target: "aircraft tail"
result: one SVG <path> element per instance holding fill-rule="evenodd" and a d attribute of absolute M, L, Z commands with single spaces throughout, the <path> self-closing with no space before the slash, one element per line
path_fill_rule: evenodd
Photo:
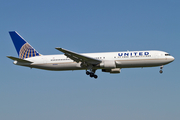
<path fill-rule="evenodd" d="M 24 38 L 19 35 L 16 31 L 10 31 L 9 33 L 13 42 L 17 52 L 20 59 L 23 59 L 37 56 L 41 56 L 41 54 L 36 51 L 28 42 L 26 42 Z"/>

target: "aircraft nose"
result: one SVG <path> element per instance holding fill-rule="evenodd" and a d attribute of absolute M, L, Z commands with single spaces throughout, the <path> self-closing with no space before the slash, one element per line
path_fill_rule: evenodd
<path fill-rule="evenodd" d="M 174 59 L 175 59 L 172 55 L 169 60 L 170 60 L 170 62 L 174 61 Z"/>

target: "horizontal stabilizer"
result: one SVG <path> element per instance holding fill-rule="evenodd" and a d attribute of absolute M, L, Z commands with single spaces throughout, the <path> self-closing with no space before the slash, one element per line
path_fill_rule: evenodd
<path fill-rule="evenodd" d="M 32 62 L 27 60 L 21 59 L 14 57 L 10 56 L 6 56 L 9 58 L 16 61 L 24 63 L 34 63 Z"/>

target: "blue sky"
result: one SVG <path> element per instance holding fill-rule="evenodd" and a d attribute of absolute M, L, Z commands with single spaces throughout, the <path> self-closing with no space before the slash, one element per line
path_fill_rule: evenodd
<path fill-rule="evenodd" d="M 129 120 L 179 120 L 180 116 L 180 86 L 179 71 L 180 63 L 178 62 L 180 58 L 179 54 L 180 36 L 180 18 L 179 14 L 180 10 L 180 2 L 177 0 L 136 0 L 115 0 L 111 1 L 107 0 L 96 0 L 86 1 L 80 0 L 76 1 L 72 0 L 55 0 L 51 1 L 45 0 L 33 0 L 29 1 L 19 0 L 7 0 L 0 2 L 0 39 L 1 43 L 0 46 L 1 52 L 0 61 L 0 73 L 1 77 L 0 82 L 0 120 L 55 120 L 59 119 L 64 120 L 107 120 L 111 119 L 116 120 L 122 119 Z M 11 55 L 17 57 L 17 53 L 7 31 L 16 31 L 24 37 L 36 50 L 42 54 L 62 54 L 54 48 L 61 47 L 80 53 L 93 52 L 107 52 L 133 50 L 160 50 L 168 52 L 175 57 L 175 61 L 165 66 L 163 74 L 159 74 L 159 67 L 151 68 L 144 68 L 122 69 L 120 74 L 113 75 L 106 73 L 102 73 L 99 69 L 97 73 L 99 77 L 97 81 L 85 75 L 85 71 L 70 71 L 56 72 L 33 69 L 13 65 L 11 60 L 5 57 Z"/>

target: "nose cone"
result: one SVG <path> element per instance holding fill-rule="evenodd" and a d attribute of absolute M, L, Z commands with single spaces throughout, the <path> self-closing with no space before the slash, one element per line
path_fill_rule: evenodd
<path fill-rule="evenodd" d="M 173 62 L 175 58 L 172 56 L 168 59 L 170 62 Z"/>

